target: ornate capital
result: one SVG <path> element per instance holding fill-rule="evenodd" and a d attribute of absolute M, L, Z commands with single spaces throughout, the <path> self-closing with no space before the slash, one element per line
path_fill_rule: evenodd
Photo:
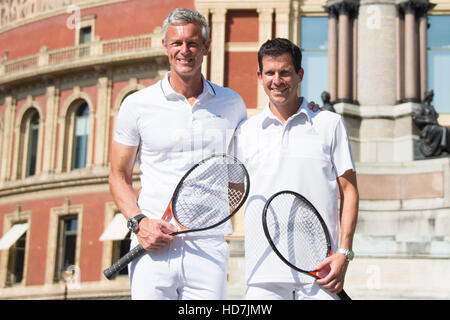
<path fill-rule="evenodd" d="M 403 16 L 405 14 L 414 14 L 419 17 L 422 16 L 426 16 L 428 11 L 432 9 L 436 4 L 431 3 L 427 0 L 401 0 L 397 2 L 397 8 L 399 15 L 399 16 Z"/>
<path fill-rule="evenodd" d="M 329 14 L 329 18 L 336 18 L 341 15 L 347 15 L 351 18 L 355 18 L 358 14 L 359 4 L 359 0 L 328 0 L 326 4 L 324 6 L 325 11 Z"/>

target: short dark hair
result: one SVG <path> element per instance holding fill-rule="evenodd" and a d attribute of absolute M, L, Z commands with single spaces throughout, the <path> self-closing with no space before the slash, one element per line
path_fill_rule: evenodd
<path fill-rule="evenodd" d="M 262 64 L 262 60 L 264 56 L 276 57 L 280 56 L 285 53 L 290 53 L 291 55 L 293 64 L 296 72 L 298 73 L 301 68 L 302 54 L 300 48 L 289 40 L 284 38 L 276 38 L 271 40 L 267 40 L 261 47 L 258 52 L 258 59 L 259 69 L 261 73 L 263 68 Z"/>

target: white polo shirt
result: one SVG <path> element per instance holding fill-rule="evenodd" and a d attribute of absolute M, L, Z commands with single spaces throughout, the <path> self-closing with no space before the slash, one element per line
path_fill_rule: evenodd
<path fill-rule="evenodd" d="M 304 99 L 297 113 L 290 117 L 284 124 L 273 115 L 268 106 L 260 113 L 241 124 L 236 133 L 234 148 L 238 158 L 246 165 L 251 181 L 251 187 L 245 210 L 245 236 L 246 278 L 248 284 L 263 282 L 313 282 L 313 277 L 303 276 L 283 263 L 272 250 L 265 237 L 262 226 L 262 213 L 265 202 L 274 193 L 284 190 L 296 191 L 306 197 L 316 208 L 324 219 L 328 227 L 332 241 L 333 252 L 335 251 L 339 237 L 338 188 L 336 179 L 349 169 L 355 170 L 350 146 L 344 122 L 340 115 L 327 111 L 313 112 L 307 107 L 308 102 Z"/>
<path fill-rule="evenodd" d="M 116 121 L 114 140 L 119 143 L 129 146 L 140 146 L 140 151 L 138 157 L 140 164 L 140 176 L 142 188 L 138 201 L 138 205 L 144 214 L 152 218 L 161 218 L 167 207 L 177 184 L 181 178 L 194 164 L 215 153 L 226 153 L 236 128 L 240 122 L 246 118 L 246 107 L 241 97 L 233 90 L 216 85 L 203 78 L 203 90 L 192 107 L 184 96 L 174 91 L 168 80 L 169 72 L 164 79 L 127 97 L 123 102 L 119 111 Z M 227 223 L 221 228 L 217 228 L 212 232 L 202 232 L 202 234 L 231 234 L 231 224 Z"/>

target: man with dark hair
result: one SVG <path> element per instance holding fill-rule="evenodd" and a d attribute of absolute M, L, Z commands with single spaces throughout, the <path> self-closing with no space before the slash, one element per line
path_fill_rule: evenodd
<path fill-rule="evenodd" d="M 304 72 L 301 66 L 301 49 L 288 40 L 277 38 L 264 43 L 258 52 L 259 70 L 257 74 L 260 82 L 269 99 L 269 103 L 263 111 L 242 123 L 237 130 L 234 141 L 234 151 L 239 159 L 245 164 L 252 180 L 252 184 L 245 211 L 245 236 L 247 299 L 338 299 L 337 293 L 343 289 L 344 279 L 348 263 L 353 258 L 352 245 L 358 210 L 358 195 L 355 168 L 344 122 L 340 115 L 327 111 L 313 112 L 308 108 L 306 99 L 297 95 L 298 87 L 302 80 Z M 295 271 L 283 263 L 272 250 L 264 235 L 261 220 L 264 204 L 270 196 L 282 190 L 289 190 L 302 194 L 316 207 L 322 216 L 330 232 L 333 252 L 338 252 L 323 261 L 317 267 L 323 279 L 315 281 L 313 278 Z M 340 195 L 340 208 L 338 208 L 338 191 Z"/>
<path fill-rule="evenodd" d="M 281 38 L 274 38 L 276 39 L 270 40 L 263 44 L 258 52 L 258 58 L 259 72 L 262 72 L 263 68 L 262 61 L 264 56 L 277 57 L 285 53 L 290 53 L 295 72 L 298 73 L 302 69 L 301 65 L 302 61 L 302 54 L 300 48 L 287 39 Z"/>

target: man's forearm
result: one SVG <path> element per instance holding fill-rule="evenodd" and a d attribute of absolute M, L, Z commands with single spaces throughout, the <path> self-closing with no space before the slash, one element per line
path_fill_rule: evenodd
<path fill-rule="evenodd" d="M 341 195 L 340 226 L 341 230 L 340 243 L 340 247 L 347 249 L 352 249 L 353 243 L 353 239 L 356 227 L 357 222 L 359 199 L 356 180 L 356 173 L 352 171 L 348 171 L 338 179 Z"/>
<path fill-rule="evenodd" d="M 141 212 L 137 204 L 136 192 L 133 187 L 131 180 L 129 181 L 119 174 L 114 174 L 112 173 L 109 178 L 110 191 L 117 206 L 121 213 L 125 216 L 127 220 L 135 216 Z"/>

